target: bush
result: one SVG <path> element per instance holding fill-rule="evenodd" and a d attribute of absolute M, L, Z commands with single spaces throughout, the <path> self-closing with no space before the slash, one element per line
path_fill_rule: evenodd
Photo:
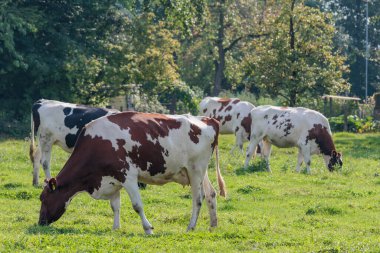
<path fill-rule="evenodd" d="M 372 117 L 369 116 L 362 119 L 360 118 L 356 115 L 349 115 L 347 118 L 347 131 L 349 132 L 360 133 L 371 132 L 375 132 L 380 130 L 380 122 L 378 121 L 374 121 Z M 330 127 L 333 132 L 337 132 L 344 131 L 344 117 L 342 114 L 341 116 L 329 118 Z"/>

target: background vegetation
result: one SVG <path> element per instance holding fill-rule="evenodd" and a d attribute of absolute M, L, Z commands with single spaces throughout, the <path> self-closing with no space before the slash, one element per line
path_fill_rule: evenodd
<path fill-rule="evenodd" d="M 209 232 L 209 219 L 206 205 L 202 206 L 200 217 L 196 229 L 188 233 L 184 232 L 190 219 L 191 203 L 190 188 L 174 184 L 168 184 L 164 186 L 149 186 L 141 192 L 146 215 L 155 228 L 153 236 L 145 236 L 138 216 L 133 210 L 126 192 L 122 189 L 121 230 L 112 231 L 113 215 L 108 201 L 94 200 L 84 193 L 76 196 L 61 219 L 49 227 L 41 227 L 37 225 L 40 206 L 39 196 L 43 188 L 32 186 L 32 166 L 28 157 L 29 142 L 21 140 L 8 140 L 0 142 L 0 227 L 0 252 L 7 252 L 194 252 L 355 252 L 380 252 L 380 231 L 379 227 L 380 213 L 380 138 L 379 134 L 357 134 L 339 133 L 334 136 L 337 149 L 343 152 L 344 167 L 341 171 L 331 173 L 325 168 L 322 157 L 316 156 L 312 158 L 311 175 L 294 173 L 297 158 L 296 149 L 273 149 L 271 162 L 273 173 L 269 175 L 265 170 L 265 164 L 257 158 L 247 170 L 243 169 L 244 156 L 237 153 L 230 156 L 229 151 L 234 142 L 233 135 L 220 136 L 220 144 L 221 166 L 228 190 L 228 198 L 224 199 L 218 196 L 218 209 L 219 227 Z M 57 175 L 69 155 L 56 146 L 53 151 L 52 175 Z M 217 186 L 213 159 L 210 163 L 209 175 L 215 186 Z"/>
<path fill-rule="evenodd" d="M 0 4 L 0 125 L 1 129 L 18 128 L 7 132 L 21 131 L 25 136 L 29 118 L 30 105 L 37 99 L 45 98 L 85 104 L 105 106 L 111 97 L 131 93 L 131 84 L 137 84 L 139 95 L 149 101 L 159 101 L 170 113 L 196 112 L 196 104 L 204 95 L 217 95 L 226 91 L 232 93 L 251 92 L 257 99 L 272 98 L 279 104 L 290 105 L 311 105 L 310 100 L 314 100 L 325 93 L 364 96 L 365 16 L 365 2 L 354 0 L 213 0 L 180 0 L 176 1 L 160 0 L 109 0 L 105 1 L 67 0 L 56 1 L 34 0 L 3 0 Z M 379 88 L 380 1 L 369 0 L 369 37 L 370 47 L 369 70 L 369 95 Z M 143 110 L 153 110 L 157 107 L 157 102 L 151 107 Z"/>

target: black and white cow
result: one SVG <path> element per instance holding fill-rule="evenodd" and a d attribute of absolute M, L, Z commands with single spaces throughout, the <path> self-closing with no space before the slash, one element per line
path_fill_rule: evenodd
<path fill-rule="evenodd" d="M 97 119 L 86 125 L 83 129 L 78 138 L 74 151 L 56 178 L 50 179 L 44 189 L 40 197 L 42 203 L 40 212 L 39 225 L 47 225 L 59 219 L 65 211 L 72 198 L 79 192 L 86 192 L 96 199 L 109 199 L 114 215 L 114 229 L 120 228 L 120 189 L 123 188 L 128 192 L 133 208 L 140 216 L 145 234 L 151 234 L 153 227 L 145 216 L 137 182 L 139 181 L 149 184 L 163 185 L 169 182 L 176 182 L 183 185 L 190 185 L 192 193 L 192 214 L 188 229 L 191 230 L 195 227 L 204 196 L 209 210 L 211 227 L 215 227 L 217 223 L 216 210 L 216 193 L 208 177 L 207 168 L 214 149 L 217 151 L 219 124 L 216 120 L 205 117 L 200 118 L 188 115 L 170 115 L 129 112 L 124 112 Z M 217 155 L 216 162 L 216 169 L 220 191 L 220 195 L 225 196 L 225 186 L 219 168 Z"/>
<path fill-rule="evenodd" d="M 200 103 L 200 115 L 211 117 L 217 119 L 220 123 L 220 130 L 221 134 L 235 134 L 235 145 L 231 148 L 231 154 L 237 146 L 242 151 L 244 142 L 249 140 L 251 123 L 252 121 L 250 116 L 250 112 L 255 106 L 248 102 L 242 101 L 237 98 L 229 98 L 209 97 L 205 97 Z"/>
<path fill-rule="evenodd" d="M 55 143 L 66 151 L 70 153 L 72 152 L 78 136 L 83 127 L 88 123 L 93 120 L 103 116 L 119 112 L 119 111 L 113 109 L 97 108 L 51 100 L 41 99 L 34 103 L 32 107 L 31 126 L 31 135 L 30 158 L 33 164 L 33 185 L 38 185 L 40 163 L 44 170 L 46 178 L 51 179 L 50 168 L 50 164 L 52 147 Z M 37 137 L 38 143 L 37 147 L 35 147 L 35 136 Z"/>
<path fill-rule="evenodd" d="M 298 147 L 299 151 L 296 171 L 299 172 L 302 162 L 305 161 L 307 168 L 307 172 L 310 173 L 311 154 L 322 154 L 326 165 L 329 170 L 333 171 L 335 165 L 343 166 L 341 154 L 336 151 L 331 132 L 328 120 L 320 113 L 316 111 L 301 107 L 293 108 L 270 106 L 260 106 L 253 109 L 250 113 L 252 119 L 250 143 L 247 150 L 245 165 L 247 167 L 259 141 L 263 140 L 264 145 L 261 153 L 264 157 L 267 163 L 267 168 L 270 172 L 269 159 L 272 144 L 280 148 L 293 147 Z"/>

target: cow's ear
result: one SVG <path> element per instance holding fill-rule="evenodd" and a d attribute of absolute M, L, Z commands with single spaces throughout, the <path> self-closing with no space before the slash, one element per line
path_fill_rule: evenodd
<path fill-rule="evenodd" d="M 49 189 L 52 191 L 54 191 L 57 187 L 57 182 L 55 178 L 51 178 L 48 182 Z"/>
<path fill-rule="evenodd" d="M 332 153 L 332 157 L 336 157 L 337 155 L 337 154 L 336 150 L 333 150 Z"/>

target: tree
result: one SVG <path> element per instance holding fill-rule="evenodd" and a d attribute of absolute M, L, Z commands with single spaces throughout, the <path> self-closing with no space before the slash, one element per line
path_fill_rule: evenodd
<path fill-rule="evenodd" d="M 365 45 L 365 28 L 366 22 L 365 7 L 367 1 L 368 3 L 368 11 L 369 21 L 368 32 L 370 48 L 369 57 L 368 84 L 369 82 L 368 92 L 370 96 L 375 90 L 380 90 L 380 77 L 378 74 L 380 71 L 380 55 L 379 51 L 380 41 L 380 1 L 374 0 L 363 1 L 353 0 L 320 0 L 321 10 L 330 12 L 334 15 L 335 23 L 338 32 L 335 41 L 336 45 L 347 55 L 347 63 L 349 64 L 351 71 L 349 75 L 349 80 L 352 85 L 352 93 L 363 98 L 365 95 L 365 56 L 366 52 Z"/>
<path fill-rule="evenodd" d="M 218 95 L 222 89 L 230 89 L 237 86 L 235 81 L 239 82 L 241 80 L 236 80 L 236 70 L 235 66 L 240 62 L 243 55 L 247 53 L 244 49 L 244 45 L 249 41 L 263 35 L 263 26 L 259 25 L 263 18 L 262 10 L 266 8 L 267 1 L 240 0 L 232 1 L 219 0 L 217 1 L 208 1 L 205 7 L 204 22 L 197 27 L 193 27 L 191 40 L 185 41 L 182 57 L 181 68 L 185 80 L 195 86 L 201 86 L 207 94 Z M 187 71 L 191 71 L 191 75 L 187 76 Z"/>
<path fill-rule="evenodd" d="M 325 93 L 348 91 L 349 85 L 342 75 L 348 70 L 344 64 L 345 58 L 333 50 L 333 38 L 335 30 L 331 22 L 331 17 L 326 13 L 321 13 L 318 9 L 309 7 L 302 4 L 296 4 L 296 0 L 291 0 L 283 7 L 279 16 L 274 19 L 269 38 L 263 39 L 252 43 L 251 51 L 255 52 L 245 58 L 242 67 L 246 73 L 252 77 L 253 82 L 252 86 L 258 86 L 261 90 L 262 95 L 268 94 L 274 97 L 280 96 L 288 106 L 294 106 L 299 103 L 302 97 L 313 97 L 322 95 Z"/>

